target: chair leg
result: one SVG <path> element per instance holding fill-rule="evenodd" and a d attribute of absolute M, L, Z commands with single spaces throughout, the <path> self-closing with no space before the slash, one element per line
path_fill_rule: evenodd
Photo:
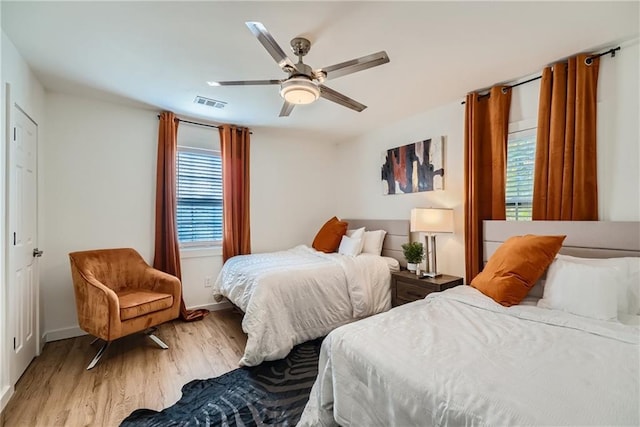
<path fill-rule="evenodd" d="M 95 356 L 86 369 L 90 370 L 95 367 L 104 354 L 107 350 L 111 344 L 111 341 L 105 341 L 103 345 L 100 348 Z M 153 333 L 158 329 L 154 327 L 144 332 L 147 337 L 149 338 L 160 347 L 163 349 L 168 349 L 169 347 Z M 98 341 L 100 338 L 95 338 L 91 343 L 91 345 Z"/>
<path fill-rule="evenodd" d="M 92 369 L 96 365 L 110 345 L 111 343 L 110 341 L 106 341 L 98 351 L 97 353 L 86 369 L 88 370 Z"/>
<path fill-rule="evenodd" d="M 167 349 L 169 348 L 168 345 L 167 345 L 155 335 L 152 333 L 155 332 L 155 329 L 152 330 L 146 333 L 146 334 L 148 337 L 149 338 L 160 347 L 163 349 Z"/>

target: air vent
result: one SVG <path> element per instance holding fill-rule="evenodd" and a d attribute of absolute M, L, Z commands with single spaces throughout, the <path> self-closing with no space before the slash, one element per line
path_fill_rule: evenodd
<path fill-rule="evenodd" d="M 226 107 L 227 103 L 222 101 L 212 99 L 200 96 L 196 96 L 194 103 L 201 105 L 203 105 L 209 107 L 221 109 Z"/>

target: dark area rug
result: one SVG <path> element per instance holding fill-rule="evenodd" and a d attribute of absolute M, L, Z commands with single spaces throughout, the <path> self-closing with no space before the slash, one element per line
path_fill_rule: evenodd
<path fill-rule="evenodd" d="M 137 409 L 120 424 L 125 427 L 138 426 L 150 427 L 155 426 L 260 426 L 264 425 L 295 426 L 298 421 L 309 398 L 311 388 L 317 376 L 319 351 L 322 340 L 314 340 L 295 347 L 285 359 L 271 362 L 265 362 L 256 367 L 240 368 L 216 378 L 191 381 L 182 387 L 182 397 L 176 404 L 159 412 L 147 409 Z"/>

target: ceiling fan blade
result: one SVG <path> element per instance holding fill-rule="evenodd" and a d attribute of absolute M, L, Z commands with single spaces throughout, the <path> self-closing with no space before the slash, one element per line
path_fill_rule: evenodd
<path fill-rule="evenodd" d="M 206 82 L 211 86 L 232 86 L 255 85 L 265 85 L 280 84 L 282 80 L 251 80 L 249 81 L 223 81 L 219 82 L 213 81 Z"/>
<path fill-rule="evenodd" d="M 284 103 L 280 112 L 279 117 L 288 117 L 292 111 L 295 106 L 295 104 L 284 101 Z"/>
<path fill-rule="evenodd" d="M 328 100 L 339 104 L 346 107 L 354 110 L 360 112 L 368 107 L 338 92 L 323 85 L 319 85 L 320 93 L 320 97 L 324 98 Z"/>
<path fill-rule="evenodd" d="M 327 79 L 330 79 L 339 77 L 387 63 L 390 61 L 388 56 L 385 51 L 383 51 L 372 54 L 348 61 L 322 68 L 319 70 L 325 73 Z"/>
<path fill-rule="evenodd" d="M 281 48 L 261 22 L 245 22 L 248 28 L 264 47 L 283 70 L 288 72 L 291 69 L 296 69 L 294 64 Z"/>

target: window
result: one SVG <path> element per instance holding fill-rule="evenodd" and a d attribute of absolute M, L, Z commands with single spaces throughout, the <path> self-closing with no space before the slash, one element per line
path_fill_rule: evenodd
<path fill-rule="evenodd" d="M 506 220 L 532 220 L 533 180 L 536 143 L 536 129 L 528 129 L 509 133 L 507 149 L 506 200 Z"/>
<path fill-rule="evenodd" d="M 179 147 L 177 159 L 177 220 L 178 238 L 181 246 L 208 246 L 220 244 L 222 239 L 222 214 L 223 210 L 222 195 L 222 170 L 220 153 L 212 150 Z"/>

